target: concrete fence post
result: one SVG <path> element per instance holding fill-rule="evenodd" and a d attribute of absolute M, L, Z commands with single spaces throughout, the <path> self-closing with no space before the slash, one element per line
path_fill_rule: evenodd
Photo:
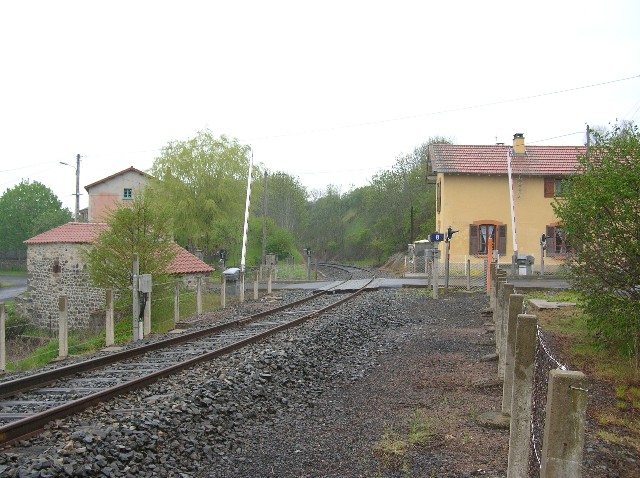
<path fill-rule="evenodd" d="M 498 366 L 498 374 L 499 378 L 503 379 L 505 378 L 505 374 L 507 343 L 507 327 L 509 315 L 509 298 L 514 292 L 514 284 L 504 283 L 502 286 L 501 306 L 500 321 L 500 344 Z M 498 329 L 498 325 L 496 323 L 496 330 Z"/>
<path fill-rule="evenodd" d="M 506 283 L 506 279 L 499 278 L 495 284 L 495 293 L 494 304 L 492 309 L 495 328 L 496 352 L 499 357 L 501 350 L 502 330 L 501 323 L 502 325 L 503 303 L 503 287 Z"/>
<path fill-rule="evenodd" d="M 270 294 L 271 294 L 272 290 L 272 272 L 270 268 L 267 280 L 267 293 Z"/>
<path fill-rule="evenodd" d="M 514 361 L 516 334 L 517 316 L 522 313 L 524 299 L 524 295 L 518 294 L 510 294 L 508 304 L 508 315 L 505 321 L 506 325 L 506 336 L 505 373 L 503 386 L 502 413 L 507 415 L 511 415 L 513 380 Z"/>
<path fill-rule="evenodd" d="M 531 433 L 531 395 L 533 384 L 537 335 L 537 316 L 520 313 L 517 318 L 516 329 L 516 341 L 514 355 L 513 385 L 509 443 L 507 478 L 520 478 L 528 475 L 528 456 Z"/>
<path fill-rule="evenodd" d="M 221 307 L 222 309 L 226 308 L 226 279 L 223 275 L 221 285 Z"/>
<path fill-rule="evenodd" d="M 487 272 L 487 293 L 490 298 L 490 308 L 494 309 L 495 303 L 495 290 L 497 271 L 497 264 L 492 262 L 488 263 L 485 259 L 485 265 Z"/>
<path fill-rule="evenodd" d="M 151 332 L 151 316 L 152 292 L 148 292 L 145 306 L 143 313 L 143 336 L 148 336 Z"/>
<path fill-rule="evenodd" d="M 259 298 L 259 282 L 257 276 L 255 280 L 254 279 L 253 289 L 254 295 L 253 293 L 254 299 L 254 300 L 258 300 Z"/>
<path fill-rule="evenodd" d="M 506 271 L 502 269 L 498 269 L 496 263 L 491 263 L 491 267 L 495 270 L 491 277 L 490 296 L 490 309 L 495 310 L 496 306 L 498 286 L 498 282 L 506 282 Z"/>
<path fill-rule="evenodd" d="M 0 303 L 0 371 L 4 372 L 6 369 L 6 360 L 7 356 L 6 349 L 6 312 L 4 303 Z"/>
<path fill-rule="evenodd" d="M 467 258 L 466 265 L 466 281 L 467 291 L 471 291 L 471 261 Z"/>
<path fill-rule="evenodd" d="M 496 352 L 499 357 L 500 349 L 501 331 L 500 322 L 501 304 L 499 298 L 502 296 L 501 291 L 502 283 L 499 281 L 497 281 L 492 288 L 492 293 L 493 305 L 491 306 L 493 313 L 493 318 L 495 329 L 495 338 L 496 342 L 495 346 Z M 491 297 L 490 300 L 491 303 Z"/>
<path fill-rule="evenodd" d="M 197 315 L 201 315 L 202 313 L 203 306 L 202 305 L 202 277 L 198 277 L 197 281 L 196 302 L 196 311 Z"/>
<path fill-rule="evenodd" d="M 541 455 L 541 465 L 540 478 L 560 477 L 567 478 L 577 478 L 581 476 L 587 396 L 587 378 L 581 371 L 550 370 L 549 379 L 543 445 Z"/>
<path fill-rule="evenodd" d="M 177 324 L 180 320 L 180 282 L 176 280 L 174 287 L 174 321 L 173 325 Z"/>
<path fill-rule="evenodd" d="M 114 308 L 113 289 L 107 289 L 105 296 L 105 311 L 106 315 L 105 322 L 105 345 L 108 347 L 114 345 L 115 341 L 114 332 L 115 323 L 114 325 Z"/>
<path fill-rule="evenodd" d="M 58 334 L 59 348 L 59 358 L 66 358 L 68 355 L 68 304 L 66 296 L 59 296 L 59 330 Z"/>
<path fill-rule="evenodd" d="M 244 303 L 245 301 L 245 273 L 244 271 L 240 273 L 240 278 L 239 280 L 240 284 L 239 299 L 240 303 Z M 237 288 L 237 284 L 236 282 L 236 286 Z"/>
<path fill-rule="evenodd" d="M 438 299 L 439 277 L 439 263 L 436 259 L 435 256 L 432 262 L 433 289 L 433 299 Z"/>

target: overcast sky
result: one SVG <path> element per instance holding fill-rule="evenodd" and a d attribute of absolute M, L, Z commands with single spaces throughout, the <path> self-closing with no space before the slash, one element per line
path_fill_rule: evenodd
<path fill-rule="evenodd" d="M 640 120 L 640 3 L 635 0 L 585 1 L 339 1 L 35 1 L 3 0 L 0 4 L 0 193 L 25 179 L 44 183 L 74 211 L 75 171 L 60 161 L 74 165 L 76 154 L 81 154 L 81 208 L 88 204 L 84 186 L 130 166 L 146 171 L 169 140 L 186 140 L 205 127 L 251 145 L 256 163 L 294 175 L 311 190 L 337 184 L 343 192 L 366 184 L 373 175 L 392 166 L 397 156 L 411 151 L 434 135 L 448 136 L 457 144 L 511 143 L 514 133 L 525 133 L 526 143 L 583 145 L 586 125 L 604 125 L 621 119 Z"/>

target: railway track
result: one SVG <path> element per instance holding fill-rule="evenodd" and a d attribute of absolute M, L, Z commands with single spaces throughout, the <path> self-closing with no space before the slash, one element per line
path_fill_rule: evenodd
<path fill-rule="evenodd" d="M 47 423 L 73 414 L 126 392 L 142 388 L 161 378 L 178 372 L 194 365 L 226 354 L 317 316 L 354 298 L 365 290 L 366 285 L 349 294 L 331 294 L 331 290 L 326 290 L 270 310 L 215 326 L 149 344 L 0 383 L 0 444 L 9 443 L 21 438 L 37 434 Z M 330 267 L 348 276 L 343 282 L 368 275 L 370 283 L 374 278 L 370 272 L 363 269 L 327 264 L 322 264 L 323 268 Z"/>

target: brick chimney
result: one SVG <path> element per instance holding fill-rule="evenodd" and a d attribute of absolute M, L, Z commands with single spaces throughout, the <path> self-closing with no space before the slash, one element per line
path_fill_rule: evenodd
<path fill-rule="evenodd" d="M 525 154 L 525 141 L 523 133 L 515 133 L 513 139 L 513 149 L 515 154 Z"/>

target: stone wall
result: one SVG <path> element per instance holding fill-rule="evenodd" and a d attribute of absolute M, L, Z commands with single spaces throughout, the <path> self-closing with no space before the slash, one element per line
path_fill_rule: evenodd
<path fill-rule="evenodd" d="M 27 256 L 28 282 L 27 300 L 23 305 L 24 309 L 23 314 L 30 319 L 35 326 L 56 332 L 58 328 L 58 301 L 60 296 L 67 295 L 68 309 L 69 329 L 94 328 L 98 324 L 92 324 L 92 312 L 104 308 L 105 300 L 105 290 L 91 287 L 84 252 L 88 246 L 83 244 L 61 243 L 51 244 L 33 244 L 29 245 Z"/>
<path fill-rule="evenodd" d="M 181 278 L 184 285 L 187 290 L 197 290 L 197 284 L 198 278 L 202 278 L 203 282 L 202 283 L 203 292 L 208 287 L 209 277 L 210 273 L 194 273 L 190 274 L 185 274 L 178 278 Z"/>

